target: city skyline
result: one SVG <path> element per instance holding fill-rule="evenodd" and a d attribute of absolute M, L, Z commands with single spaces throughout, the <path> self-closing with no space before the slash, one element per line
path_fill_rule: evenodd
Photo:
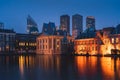
<path fill-rule="evenodd" d="M 27 0 L 23 0 L 19 1 L 15 0 L 7 1 L 9 0 L 1 0 L 0 3 L 0 11 L 1 9 L 0 18 L 0 22 L 2 22 L 5 24 L 5 28 L 12 28 L 17 32 L 26 32 L 26 18 L 29 13 L 33 18 L 34 18 L 38 25 L 39 30 L 41 33 L 42 29 L 42 24 L 45 22 L 49 22 L 49 21 L 53 22 L 58 26 L 60 26 L 59 20 L 60 21 L 59 17 L 62 15 L 67 14 L 70 16 L 70 29 L 72 28 L 72 24 L 71 19 L 72 21 L 72 15 L 77 14 L 79 14 L 83 16 L 83 25 L 84 31 L 86 28 L 85 18 L 88 16 L 94 16 L 96 20 L 96 29 L 100 29 L 104 27 L 112 26 L 116 26 L 119 22 L 120 24 L 120 10 L 119 5 L 118 3 L 120 2 L 119 0 L 113 1 L 115 0 L 103 1 L 105 0 L 98 1 L 94 0 L 90 1 L 88 0 L 80 1 L 82 0 L 76 1 L 71 1 L 73 0 L 65 1 L 62 0 L 58 1 L 53 0 L 51 1 L 47 0 L 41 1 Z M 51 5 L 47 5 L 50 3 L 51 3 Z M 66 5 L 63 5 L 64 4 Z M 71 30 L 70 31 L 71 33 Z"/>

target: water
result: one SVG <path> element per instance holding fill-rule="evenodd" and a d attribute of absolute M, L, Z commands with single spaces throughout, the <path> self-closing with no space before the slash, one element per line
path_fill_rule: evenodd
<path fill-rule="evenodd" d="M 34 56 L 0 56 L 0 80 L 120 80 L 120 58 L 101 57 L 93 57 L 77 56 L 73 57 L 69 56 L 63 56 L 55 55 L 57 56 L 43 55 L 38 55 Z"/>

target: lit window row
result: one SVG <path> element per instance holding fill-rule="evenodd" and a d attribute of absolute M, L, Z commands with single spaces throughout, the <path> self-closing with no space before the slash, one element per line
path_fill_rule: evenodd
<path fill-rule="evenodd" d="M 120 41 L 118 37 L 114 37 L 116 38 L 111 38 L 111 43 L 119 43 L 119 41 Z"/>
<path fill-rule="evenodd" d="M 85 51 L 89 50 L 87 51 L 92 50 L 98 50 L 98 46 L 94 46 L 96 47 L 79 47 L 80 50 L 87 50 Z"/>
<path fill-rule="evenodd" d="M 29 43 L 21 42 L 20 41 L 19 46 L 36 46 L 36 43 Z"/>
<path fill-rule="evenodd" d="M 95 40 L 87 41 L 83 41 L 85 40 L 81 41 L 76 41 L 75 44 L 80 45 L 93 44 L 95 43 L 96 44 L 101 42 Z"/>

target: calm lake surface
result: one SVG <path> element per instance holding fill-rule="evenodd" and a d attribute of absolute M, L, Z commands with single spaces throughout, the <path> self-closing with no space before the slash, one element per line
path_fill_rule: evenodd
<path fill-rule="evenodd" d="M 0 56 L 0 80 L 120 80 L 120 58 L 102 57 L 94 57 L 76 56 L 61 56 L 57 55 L 53 56 L 49 55 L 37 55 L 33 56 Z"/>

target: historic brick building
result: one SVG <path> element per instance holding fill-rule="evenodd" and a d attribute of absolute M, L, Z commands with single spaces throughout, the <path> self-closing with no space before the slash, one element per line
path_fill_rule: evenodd
<path fill-rule="evenodd" d="M 75 55 L 76 54 L 85 54 L 89 53 L 91 55 L 103 55 L 116 54 L 120 54 L 120 34 L 118 28 L 119 30 L 120 25 L 116 26 L 118 27 L 111 27 L 103 28 L 102 30 L 92 31 L 88 31 L 88 30 L 85 32 L 80 34 L 80 36 L 78 36 L 78 37 L 74 42 Z"/>

